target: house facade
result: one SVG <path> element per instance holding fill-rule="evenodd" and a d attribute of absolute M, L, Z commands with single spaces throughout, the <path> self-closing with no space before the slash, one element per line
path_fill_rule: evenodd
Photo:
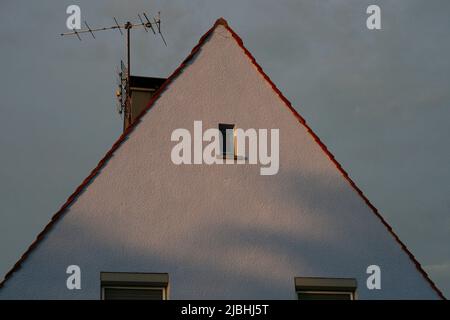
<path fill-rule="evenodd" d="M 150 101 L 144 113 L 128 128 L 91 173 L 76 190 L 1 283 L 0 299 L 102 299 L 117 298 L 198 299 L 286 299 L 309 298 L 404 299 L 442 299 L 442 295 L 413 256 L 304 120 L 263 71 L 237 35 L 223 19 L 219 19 Z M 207 129 L 238 128 L 278 132 L 278 167 L 275 174 L 261 175 L 262 162 L 249 163 L 250 156 L 243 154 L 242 159 L 215 154 L 219 160 L 226 158 L 230 163 L 195 163 L 194 126 L 200 121 L 204 133 Z M 173 152 L 179 141 L 174 141 L 173 132 L 182 128 L 192 133 L 192 164 L 173 162 Z M 376 288 L 370 286 L 370 266 L 378 266 L 380 286 Z M 69 287 L 70 276 L 79 275 L 79 288 Z M 222 150 L 228 141 L 224 133 L 220 146 Z M 209 143 L 202 141 L 203 152 Z"/>

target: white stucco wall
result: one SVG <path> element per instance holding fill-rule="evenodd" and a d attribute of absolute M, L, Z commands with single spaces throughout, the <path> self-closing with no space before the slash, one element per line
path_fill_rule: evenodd
<path fill-rule="evenodd" d="M 294 276 L 353 277 L 358 281 L 358 297 L 365 299 L 390 298 L 439 298 L 392 236 L 340 173 L 326 155 L 283 103 L 223 26 L 218 26 L 196 57 L 169 87 L 97 176 L 0 291 L 0 298 L 35 298 L 96 299 L 100 298 L 100 271 L 167 272 L 170 277 L 170 299 L 201 298 L 218 298 L 295 299 Z M 194 120 L 202 120 L 205 128 L 217 127 L 219 123 L 232 123 L 241 128 L 280 128 L 280 170 L 276 176 L 260 176 L 259 165 L 174 165 L 169 158 L 174 144 L 169 138 L 176 127 L 192 129 Z M 382 290 L 368 291 L 365 286 L 367 265 L 376 264 L 382 268 Z M 72 264 L 80 265 L 82 272 L 82 290 L 66 290 L 66 267 Z"/>

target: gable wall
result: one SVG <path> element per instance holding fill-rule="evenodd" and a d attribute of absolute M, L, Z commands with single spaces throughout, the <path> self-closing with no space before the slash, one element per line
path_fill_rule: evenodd
<path fill-rule="evenodd" d="M 218 26 L 198 54 L 161 96 L 93 181 L 0 291 L 0 298 L 77 298 L 98 299 L 100 295 L 100 271 L 169 272 L 172 299 L 197 298 L 286 298 L 294 298 L 294 276 L 347 277 L 357 278 L 359 298 L 437 298 L 436 294 L 382 223 L 343 177 L 328 157 L 283 103 L 223 26 Z M 169 158 L 174 143 L 169 140 L 175 128 L 193 129 L 193 120 L 202 120 L 204 128 L 217 128 L 218 123 L 232 123 L 241 128 L 280 128 L 280 170 L 276 176 L 260 176 L 259 165 L 174 165 Z M 68 291 L 65 286 L 65 268 L 71 264 L 80 265 L 82 272 L 82 291 Z M 377 263 L 382 269 L 382 291 L 365 290 L 366 266 Z"/>

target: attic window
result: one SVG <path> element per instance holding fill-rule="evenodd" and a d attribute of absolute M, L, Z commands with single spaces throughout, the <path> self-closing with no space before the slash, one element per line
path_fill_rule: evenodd
<path fill-rule="evenodd" d="M 168 300 L 168 285 L 169 279 L 167 273 L 133 273 L 101 272 L 101 298 L 104 300 Z"/>
<path fill-rule="evenodd" d="M 236 138 L 235 131 L 235 125 L 233 124 L 219 124 L 219 130 L 221 133 L 221 151 L 223 156 L 226 157 L 230 157 L 234 158 L 235 154 L 236 143 L 235 142 Z"/>
<path fill-rule="evenodd" d="M 357 284 L 355 279 L 351 278 L 325 278 L 303 277 L 295 277 L 295 287 L 298 300 L 356 300 L 356 292 Z"/>

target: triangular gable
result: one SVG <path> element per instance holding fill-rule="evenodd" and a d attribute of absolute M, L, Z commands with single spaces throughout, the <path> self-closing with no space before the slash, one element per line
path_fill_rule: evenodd
<path fill-rule="evenodd" d="M 172 74 L 156 93 L 142 113 L 138 117 L 134 124 L 129 127 L 120 137 L 83 182 L 67 200 L 39 235 L 9 272 L 5 275 L 4 279 L 0 284 L 0 289 L 6 281 L 11 278 L 12 274 L 19 269 L 22 263 L 37 246 L 47 233 L 49 232 L 56 222 L 60 220 L 68 208 L 76 201 L 77 197 L 81 194 L 100 172 L 117 149 L 124 143 L 141 121 L 141 119 L 151 108 L 169 86 L 180 74 L 186 66 L 196 55 L 200 49 L 217 26 L 221 25 L 229 31 L 239 46 L 250 60 L 265 80 L 269 83 L 273 90 L 279 97 L 296 118 L 300 124 L 305 127 L 307 131 L 340 172 L 344 178 L 363 200 L 371 210 L 380 220 L 395 240 L 412 261 L 417 269 L 440 297 L 445 299 L 442 293 L 436 286 L 428 276 L 419 263 L 405 245 L 394 232 L 389 224 L 384 219 L 363 193 L 357 186 L 338 162 L 308 125 L 304 119 L 293 107 L 271 80 L 264 72 L 249 51 L 245 48 L 241 39 L 228 25 L 224 19 L 220 18 L 216 22 L 213 27 L 202 36 L 198 43 L 192 50 L 190 54 Z"/>

